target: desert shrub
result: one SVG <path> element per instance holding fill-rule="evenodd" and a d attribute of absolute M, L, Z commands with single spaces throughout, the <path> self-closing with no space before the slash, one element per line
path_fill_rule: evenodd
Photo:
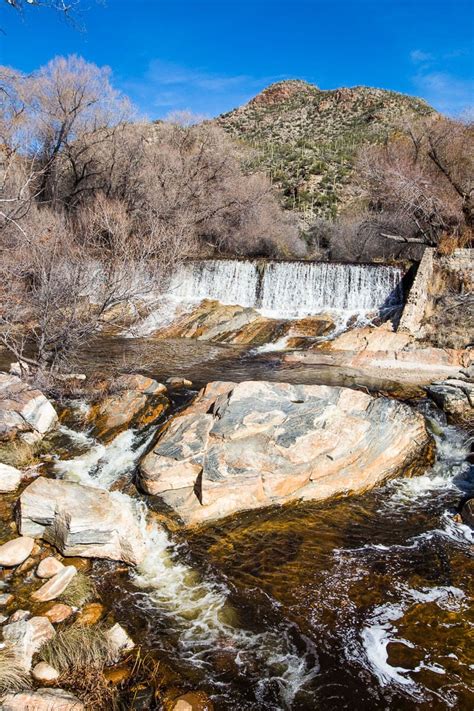
<path fill-rule="evenodd" d="M 59 598 L 62 602 L 73 607 L 79 607 L 92 600 L 97 596 L 97 590 L 93 580 L 86 575 L 80 572 L 77 572 Z"/>
<path fill-rule="evenodd" d="M 62 674 L 78 668 L 103 669 L 106 665 L 114 661 L 104 626 L 100 624 L 89 626 L 84 626 L 73 624 L 57 631 L 56 635 L 40 648 L 39 656 Z"/>
<path fill-rule="evenodd" d="M 354 262 L 389 261 L 401 259 L 420 259 L 425 247 L 416 237 L 416 226 L 407 216 L 400 213 L 382 214 L 366 211 L 354 214 L 344 215 L 335 220 L 319 219 L 312 224 L 307 233 L 308 248 L 313 255 L 332 260 Z"/>
<path fill-rule="evenodd" d="M 17 657 L 13 650 L 8 647 L 0 648 L 0 694 L 19 691 L 29 687 L 30 683 L 29 674 L 20 667 Z"/>

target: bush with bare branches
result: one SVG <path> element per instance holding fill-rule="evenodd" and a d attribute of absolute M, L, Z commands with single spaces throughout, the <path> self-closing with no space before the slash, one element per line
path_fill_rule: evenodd
<path fill-rule="evenodd" d="M 424 120 L 414 125 L 403 126 L 403 133 L 396 136 L 384 146 L 365 147 L 360 154 L 357 168 L 372 211 L 385 216 L 397 215 L 403 224 L 399 233 L 386 234 L 387 239 L 404 243 L 418 243 L 436 247 L 441 236 L 447 234 L 466 240 L 472 237 L 474 226 L 474 125 L 438 117 Z"/>

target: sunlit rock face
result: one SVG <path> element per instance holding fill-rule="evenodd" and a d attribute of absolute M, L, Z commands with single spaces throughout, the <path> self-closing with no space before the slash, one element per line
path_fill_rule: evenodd
<path fill-rule="evenodd" d="M 129 499 L 118 494 L 64 480 L 55 480 L 39 477 L 22 492 L 19 501 L 19 522 L 22 535 L 37 538 L 42 538 L 52 544 L 65 556 L 96 557 L 136 564 L 142 560 L 145 552 L 143 538 L 134 508 Z"/>
<path fill-rule="evenodd" d="M 234 305 L 225 305 L 215 301 L 205 300 L 192 310 L 181 315 L 173 323 L 154 332 L 153 336 L 159 338 L 191 338 L 219 343 L 259 346 L 285 337 L 311 341 L 317 337 L 331 333 L 335 327 L 334 319 L 329 314 L 321 314 L 291 321 L 279 318 L 271 318 L 263 315 L 253 308 Z"/>
<path fill-rule="evenodd" d="M 111 384 L 109 394 L 100 399 L 90 410 L 87 417 L 89 422 L 93 427 L 94 434 L 108 441 L 122 430 L 133 425 L 137 427 L 142 427 L 156 419 L 169 407 L 169 401 L 165 395 L 166 387 L 153 379 L 139 374 L 124 374 L 119 377 Z"/>
<path fill-rule="evenodd" d="M 254 381 L 240 383 L 211 382 L 199 395 L 193 404 L 172 420 L 140 465 L 140 482 L 145 492 L 160 495 L 189 525 L 215 519 L 240 511 L 302 499 L 318 499 L 364 491 L 402 472 L 418 473 L 429 463 L 430 442 L 423 416 L 401 403 L 345 388 L 314 385 L 310 386 Z"/>
<path fill-rule="evenodd" d="M 45 434 L 57 425 L 58 417 L 53 406 L 43 393 L 14 375 L 0 372 L 0 459 L 2 463 L 15 467 L 21 467 L 30 461 L 34 445 L 42 440 Z M 10 484 L 6 483 L 7 491 L 16 488 L 14 481 Z"/>

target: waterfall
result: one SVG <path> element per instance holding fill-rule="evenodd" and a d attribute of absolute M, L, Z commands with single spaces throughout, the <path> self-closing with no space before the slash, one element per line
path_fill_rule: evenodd
<path fill-rule="evenodd" d="M 217 300 L 225 304 L 238 304 L 242 306 L 256 306 L 259 276 L 256 263 L 252 261 L 224 260 L 205 260 L 184 263 L 172 277 L 169 292 L 182 301 L 191 301 L 207 299 Z"/>
<path fill-rule="evenodd" d="M 226 260 L 206 260 L 186 263 L 179 268 L 171 279 L 170 294 L 180 301 L 198 301 L 204 299 L 213 299 L 225 303 L 257 308 L 270 315 L 282 318 L 295 318 L 327 311 L 349 312 L 354 313 L 382 312 L 399 307 L 403 304 L 402 273 L 401 268 L 378 265 L 359 265 L 301 262 L 273 262 Z"/>

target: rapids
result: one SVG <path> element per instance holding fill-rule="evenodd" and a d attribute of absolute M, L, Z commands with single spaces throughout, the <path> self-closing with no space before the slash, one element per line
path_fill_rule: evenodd
<path fill-rule="evenodd" d="M 153 426 L 143 433 L 127 429 L 106 446 L 72 423 L 59 432 L 61 458 L 53 463 L 53 475 L 108 489 L 121 488 L 113 494 L 134 508 L 148 542 L 146 559 L 136 571 L 116 573 L 114 564 L 98 563 L 95 567 L 97 579 L 119 622 L 154 655 L 173 664 L 191 688 L 202 688 L 211 695 L 217 710 L 282 710 L 307 711 L 323 706 L 329 709 L 386 709 L 390 711 L 472 708 L 468 602 L 472 589 L 472 530 L 452 520 L 454 511 L 473 488 L 466 456 L 470 445 L 466 433 L 446 424 L 444 417 L 433 405 L 419 404 L 431 424 L 437 446 L 437 459 L 422 477 L 395 480 L 363 496 L 249 512 L 196 531 L 170 533 L 163 525 L 163 511 L 155 500 L 126 493 L 138 460 L 153 438 Z M 328 374 L 273 369 L 272 359 L 244 356 L 238 351 L 209 348 L 202 351 L 192 367 L 198 380 L 206 381 L 221 368 L 227 379 L 239 380 L 267 373 L 268 378 L 324 381 Z M 148 369 L 157 376 L 171 367 L 165 351 L 161 366 L 157 351 L 151 350 L 157 362 Z M 193 394 L 185 392 L 176 397 L 174 409 L 181 407 Z"/>

